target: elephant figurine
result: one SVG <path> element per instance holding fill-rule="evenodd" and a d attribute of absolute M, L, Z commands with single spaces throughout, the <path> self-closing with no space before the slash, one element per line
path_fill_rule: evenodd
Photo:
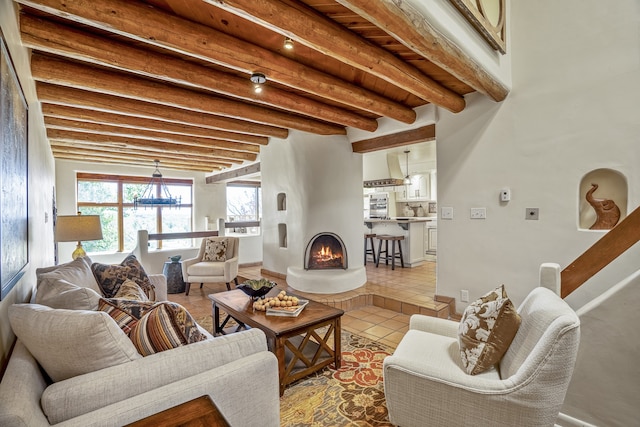
<path fill-rule="evenodd" d="M 593 193 L 597 190 L 598 184 L 591 183 L 592 187 L 586 194 L 586 201 L 592 206 L 596 212 L 597 218 L 594 224 L 589 228 L 593 230 L 605 230 L 613 228 L 618 222 L 620 218 L 620 210 L 613 200 L 609 199 L 597 199 L 593 197 Z"/>

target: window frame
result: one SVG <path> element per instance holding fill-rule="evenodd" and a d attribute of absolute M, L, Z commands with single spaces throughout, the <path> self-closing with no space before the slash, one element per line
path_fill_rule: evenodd
<path fill-rule="evenodd" d="M 124 252 L 124 208 L 134 208 L 134 202 L 124 203 L 124 193 L 123 189 L 125 184 L 149 184 L 151 178 L 146 177 L 122 175 L 100 174 L 81 172 L 76 172 L 76 198 L 77 210 L 80 211 L 82 207 L 91 207 L 104 208 L 115 207 L 117 210 L 117 221 L 118 245 L 117 252 Z M 79 201 L 79 186 L 81 181 L 105 182 L 116 183 L 117 187 L 117 193 L 116 202 L 101 203 L 93 202 Z M 165 185 L 181 185 L 188 186 L 192 194 L 191 203 L 181 203 L 180 208 L 191 208 L 190 231 L 193 231 L 193 179 L 167 178 L 162 177 Z M 153 233 L 150 229 L 150 233 L 162 234 L 162 209 L 171 209 L 171 206 L 159 206 L 151 208 L 156 210 L 156 229 Z M 158 245 L 156 249 L 162 249 L 162 240 L 157 240 Z M 156 185 L 156 193 L 161 192 L 159 181 Z"/>

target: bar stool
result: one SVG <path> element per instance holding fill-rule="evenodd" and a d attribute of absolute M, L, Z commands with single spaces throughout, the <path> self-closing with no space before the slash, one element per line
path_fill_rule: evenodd
<path fill-rule="evenodd" d="M 376 237 L 376 233 L 367 233 L 369 234 L 364 234 L 364 263 L 366 266 L 367 260 L 367 254 L 371 254 L 373 258 L 373 263 L 377 263 L 377 258 L 376 256 L 374 242 L 373 238 Z M 368 248 L 368 247 L 368 242 L 370 246 L 370 248 Z"/>
<path fill-rule="evenodd" d="M 402 268 L 404 268 L 404 264 L 402 252 L 401 241 L 404 240 L 404 236 L 378 235 L 376 239 L 379 239 L 378 252 L 378 256 L 376 264 L 376 267 L 378 267 L 380 260 L 383 259 L 385 260 L 385 264 L 388 265 L 390 259 L 392 264 L 392 270 L 395 270 L 395 259 L 399 257 L 401 264 Z M 389 242 L 391 242 L 391 255 L 389 255 Z M 385 243 L 385 248 L 386 249 L 382 250 L 382 246 L 383 240 Z M 396 243 L 398 248 L 398 253 L 396 253 Z M 382 257 L 384 252 L 384 258 Z"/>

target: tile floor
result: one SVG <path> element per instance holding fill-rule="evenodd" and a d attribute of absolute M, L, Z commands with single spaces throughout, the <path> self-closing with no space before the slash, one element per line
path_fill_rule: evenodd
<path fill-rule="evenodd" d="M 446 318 L 455 315 L 455 307 L 450 299 L 435 296 L 435 262 L 429 261 L 418 267 L 391 270 L 391 266 L 381 265 L 377 268 L 371 263 L 367 263 L 367 283 L 356 290 L 337 294 L 315 294 L 299 292 L 289 287 L 285 279 L 264 271 L 260 265 L 240 268 L 239 276 L 247 279 L 268 278 L 289 291 L 298 295 L 341 308 L 345 311 L 341 328 L 381 342 L 394 348 L 408 329 L 409 318 L 411 314 L 418 313 Z M 207 296 L 212 293 L 226 291 L 226 285 L 222 283 L 205 283 L 202 289 L 197 284 L 193 284 L 188 297 L 183 293 L 169 295 L 169 300 L 179 303 L 186 307 L 196 319 L 211 314 L 211 304 Z"/>

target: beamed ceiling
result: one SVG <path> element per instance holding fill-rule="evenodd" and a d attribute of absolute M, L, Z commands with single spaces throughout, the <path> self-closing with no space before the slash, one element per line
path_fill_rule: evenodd
<path fill-rule="evenodd" d="M 415 120 L 415 107 L 431 103 L 456 113 L 465 109 L 464 95 L 477 90 L 499 102 L 507 96 L 507 89 L 440 35 L 404 1 L 383 0 L 16 0 L 20 5 L 20 27 L 23 45 L 32 49 L 31 68 L 45 120 L 46 129 L 55 158 L 106 163 L 151 166 L 153 159 L 159 159 L 162 168 L 210 172 L 253 161 L 272 137 L 285 138 L 292 129 L 323 135 L 346 135 L 346 126 L 375 132 L 378 118 L 387 117 L 409 125 Z M 256 94 L 249 76 L 256 71 L 267 77 L 263 92 Z M 286 36 L 295 42 L 291 51 L 282 46 Z"/>

